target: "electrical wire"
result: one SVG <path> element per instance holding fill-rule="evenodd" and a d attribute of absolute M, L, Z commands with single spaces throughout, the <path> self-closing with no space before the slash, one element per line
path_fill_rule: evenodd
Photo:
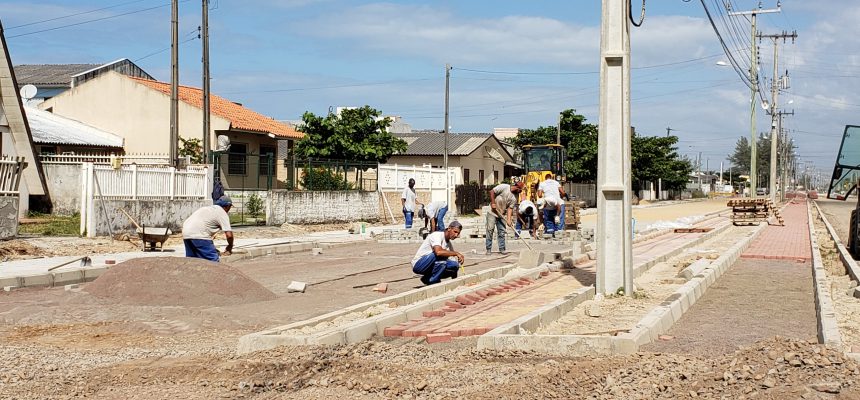
<path fill-rule="evenodd" d="M 86 24 L 120 17 L 139 13 L 153 10 L 171 5 L 171 3 L 161 5 L 113 15 L 109 16 L 92 19 L 70 24 L 63 25 L 55 27 L 38 30 L 11 36 L 7 36 L 7 39 L 10 39 L 25 36 L 72 27 Z M 191 0 L 181 0 L 178 2 L 183 3 Z"/>
<path fill-rule="evenodd" d="M 23 27 L 40 24 L 73 17 L 110 9 L 126 5 L 140 2 L 145 0 L 136 0 L 127 2 L 114 5 L 77 13 L 41 20 L 23 24 L 9 27 L 6 28 L 6 30 L 11 30 Z"/>
<path fill-rule="evenodd" d="M 724 50 L 725 55 L 728 57 L 730 64 L 741 79 L 741 80 L 748 88 L 753 89 L 753 84 L 750 79 L 742 70 L 733 56 L 731 51 L 728 47 L 719 30 L 704 0 L 700 0 L 707 17 L 720 43 Z"/>
<path fill-rule="evenodd" d="M 645 0 L 642 0 L 642 4 L 640 18 L 638 24 L 635 20 L 633 15 L 632 6 L 632 0 L 630 0 L 628 9 L 629 11 L 629 18 L 632 24 L 637 27 L 641 27 L 642 23 L 644 22 L 645 16 L 645 12 L 646 8 L 645 4 Z"/>

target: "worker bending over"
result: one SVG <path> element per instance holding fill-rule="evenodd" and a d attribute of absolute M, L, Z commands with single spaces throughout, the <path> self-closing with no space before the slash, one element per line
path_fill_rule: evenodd
<path fill-rule="evenodd" d="M 452 221 L 447 229 L 430 233 L 422 243 L 412 260 L 413 272 L 422 275 L 420 279 L 426 286 L 438 283 L 445 278 L 456 278 L 460 267 L 464 262 L 464 257 L 461 253 L 454 251 L 451 241 L 459 236 L 463 226 L 457 221 Z"/>
<path fill-rule="evenodd" d="M 448 210 L 447 202 L 443 201 L 434 201 L 426 205 L 423 209 L 424 226 L 426 229 L 429 221 L 430 227 L 430 232 L 443 231 L 445 230 L 444 222 L 444 218 Z"/>
<path fill-rule="evenodd" d="M 552 173 L 547 173 L 544 181 L 540 183 L 538 190 L 538 196 L 545 200 L 545 205 L 543 209 L 544 228 L 545 226 L 544 234 L 554 236 L 557 230 L 564 229 L 560 225 L 560 214 L 562 202 L 562 196 L 566 196 L 560 183 L 554 179 Z"/>
<path fill-rule="evenodd" d="M 216 262 L 220 259 L 219 254 L 214 245 L 213 238 L 218 231 L 224 231 L 228 243 L 224 255 L 231 255 L 234 239 L 228 213 L 232 206 L 231 198 L 222 195 L 213 205 L 202 207 L 196 211 L 184 221 L 182 231 L 186 257 L 200 258 Z"/>
<path fill-rule="evenodd" d="M 530 238 L 536 238 L 536 230 L 540 220 L 536 205 L 531 200 L 522 200 L 518 206 L 517 215 L 517 219 L 515 236 L 518 238 L 523 228 L 528 229 Z"/>
<path fill-rule="evenodd" d="M 498 236 L 498 246 L 500 254 L 506 254 L 506 244 L 505 240 L 506 230 L 506 226 L 511 226 L 513 211 L 517 204 L 517 196 L 524 186 L 524 182 L 518 182 L 512 186 L 508 184 L 500 184 L 489 190 L 491 212 L 486 212 L 486 233 L 485 246 L 487 255 L 491 254 L 494 231 Z"/>

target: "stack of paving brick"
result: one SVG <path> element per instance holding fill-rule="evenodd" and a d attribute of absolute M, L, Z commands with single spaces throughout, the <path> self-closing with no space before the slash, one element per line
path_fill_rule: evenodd
<path fill-rule="evenodd" d="M 757 224 L 763 221 L 766 221 L 771 211 L 775 209 L 769 198 L 748 198 L 746 199 L 732 199 L 727 202 L 727 206 L 732 207 L 732 221 L 734 225 L 748 225 Z M 783 223 L 782 219 L 776 212 L 775 215 L 781 225 Z"/>
<path fill-rule="evenodd" d="M 409 229 L 383 229 L 382 233 L 376 237 L 378 240 L 393 241 L 403 241 L 422 240 L 418 229 L 414 228 Z"/>
<path fill-rule="evenodd" d="M 453 301 L 447 301 L 444 306 L 438 309 L 423 312 L 423 317 L 392 326 L 384 329 L 384 336 L 393 337 L 426 337 L 429 343 L 444 341 L 457 337 L 482 335 L 497 327 L 493 325 L 471 326 L 467 323 L 463 324 L 452 323 L 450 319 L 446 320 L 440 319 L 446 315 L 462 313 L 464 317 L 471 311 L 479 311 L 470 309 L 474 307 L 480 308 L 480 303 L 491 297 L 530 285 L 535 282 L 528 278 L 521 278 L 503 283 L 493 287 L 457 296 Z"/>
<path fill-rule="evenodd" d="M 578 229 L 580 225 L 580 209 L 586 202 L 573 200 L 566 202 L 565 209 L 565 229 Z"/>

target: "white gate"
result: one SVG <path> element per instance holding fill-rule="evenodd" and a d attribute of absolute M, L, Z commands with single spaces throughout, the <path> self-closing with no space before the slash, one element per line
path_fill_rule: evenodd
<path fill-rule="evenodd" d="M 447 176 L 450 181 L 448 194 L 446 194 L 446 171 L 442 168 L 435 168 L 428 166 L 422 166 L 390 164 L 380 164 L 378 168 L 378 190 L 384 192 L 399 192 L 408 186 L 408 181 L 411 177 L 416 180 L 415 190 L 429 191 L 431 195 L 431 201 L 454 201 L 455 186 L 462 183 L 462 175 L 459 167 L 448 167 Z"/>

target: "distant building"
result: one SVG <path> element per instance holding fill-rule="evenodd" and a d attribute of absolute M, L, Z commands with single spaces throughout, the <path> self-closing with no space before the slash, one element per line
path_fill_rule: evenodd
<path fill-rule="evenodd" d="M 494 128 L 494 134 L 499 140 L 503 140 L 515 137 L 519 132 L 519 128 Z"/>

